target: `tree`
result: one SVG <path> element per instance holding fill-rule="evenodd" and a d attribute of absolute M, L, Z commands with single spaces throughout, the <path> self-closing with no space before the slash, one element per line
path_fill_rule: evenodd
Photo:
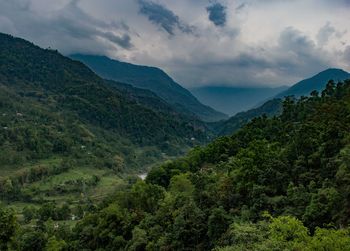
<path fill-rule="evenodd" d="M 303 220 L 305 221 L 307 225 L 311 227 L 312 231 L 316 226 L 322 226 L 328 222 L 332 222 L 333 218 L 337 213 L 337 211 L 340 207 L 341 197 L 339 193 L 335 188 L 331 187 L 332 188 L 325 188 L 319 189 L 317 193 L 312 196 L 310 204 L 307 207 L 303 216 Z"/>
<path fill-rule="evenodd" d="M 21 229 L 17 236 L 17 242 L 18 250 L 23 251 L 33 251 L 44 250 L 47 240 L 45 235 L 40 229 L 31 227 L 26 227 Z"/>
<path fill-rule="evenodd" d="M 346 250 L 350 250 L 350 233 L 348 229 L 342 229 L 338 230 L 332 229 L 326 229 L 316 228 L 315 234 L 312 238 L 307 247 L 306 250 L 314 251 L 321 250 L 340 250 L 338 251 Z"/>
<path fill-rule="evenodd" d="M 8 209 L 5 209 L 0 206 L 0 250 L 8 250 L 9 246 L 13 241 L 13 238 L 16 232 L 17 228 L 17 223 L 15 215 L 13 211 Z"/>
<path fill-rule="evenodd" d="M 207 234 L 210 240 L 214 243 L 226 232 L 228 227 L 230 223 L 230 219 L 227 214 L 225 210 L 221 207 L 217 208 L 214 208 L 211 213 L 208 219 L 208 232 Z"/>
<path fill-rule="evenodd" d="M 24 207 L 22 212 L 24 219 L 25 223 L 29 223 L 31 220 L 37 216 L 37 210 L 32 206 L 28 206 Z"/>
<path fill-rule="evenodd" d="M 133 236 L 130 242 L 131 243 L 128 248 L 128 250 L 133 251 L 141 251 L 145 250 L 148 240 L 146 231 L 137 227 L 132 231 L 132 236 Z"/>
<path fill-rule="evenodd" d="M 204 219 L 205 219 L 204 213 L 196 206 L 194 202 L 188 202 L 181 208 L 174 212 L 175 217 L 170 236 L 171 242 L 172 247 L 176 250 L 184 250 L 185 247 L 190 250 L 194 250 L 199 249 L 199 245 L 202 243 L 206 233 L 207 232 Z"/>
<path fill-rule="evenodd" d="M 66 242 L 63 240 L 57 240 L 56 237 L 50 237 L 47 242 L 45 247 L 45 251 L 60 251 L 65 250 L 65 249 L 67 246 Z"/>

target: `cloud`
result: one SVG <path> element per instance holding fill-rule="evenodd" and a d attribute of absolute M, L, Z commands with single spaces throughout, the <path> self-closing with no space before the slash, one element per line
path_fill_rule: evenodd
<path fill-rule="evenodd" d="M 225 26 L 227 20 L 226 19 L 226 7 L 221 4 L 217 2 L 216 2 L 206 8 L 207 11 L 209 15 L 209 20 L 216 26 L 221 26 L 219 27 Z M 240 5 L 238 8 L 242 8 Z"/>
<path fill-rule="evenodd" d="M 336 29 L 333 26 L 332 27 L 328 21 L 327 24 L 320 29 L 317 35 L 317 41 L 320 46 L 323 46 L 327 44 L 331 36 L 336 33 Z"/>
<path fill-rule="evenodd" d="M 345 50 L 343 55 L 345 63 L 346 62 L 350 62 L 350 46 L 347 46 Z"/>
<path fill-rule="evenodd" d="M 292 52 L 296 55 L 308 55 L 313 48 L 315 47 L 315 43 L 306 35 L 305 35 L 300 31 L 292 27 L 288 27 L 280 34 L 279 43 L 282 48 L 286 50 L 286 53 L 291 52 Z"/>
<path fill-rule="evenodd" d="M 238 12 L 243 10 L 247 5 L 246 3 L 244 3 L 240 4 L 237 8 L 236 6 L 236 11 Z"/>
<path fill-rule="evenodd" d="M 105 32 L 102 34 L 102 38 L 103 37 L 116 44 L 117 44 L 121 47 L 125 49 L 131 49 L 133 46 L 131 42 L 131 38 L 128 34 L 124 34 L 120 36 L 116 35 L 111 32 Z"/>
<path fill-rule="evenodd" d="M 10 3 L 0 2 L 0 20 L 4 20 L 8 22 L 12 22 L 11 25 L 7 25 L 7 30 L 11 29 L 12 34 L 24 37 L 41 45 L 41 46 L 58 48 L 65 53 L 75 52 L 77 50 L 84 50 L 97 53 L 104 53 L 106 48 L 123 49 L 128 50 L 133 47 L 130 35 L 128 34 L 127 25 L 120 23 L 110 23 L 97 19 L 90 15 L 79 7 L 80 0 L 73 0 L 52 11 L 48 11 L 46 16 L 31 9 L 32 1 L 23 1 L 17 0 Z M 6 27 L 1 29 L 6 31 Z M 12 16 L 16 16 L 15 20 Z"/>
<path fill-rule="evenodd" d="M 182 23 L 177 15 L 175 15 L 172 11 L 168 9 L 164 6 L 150 1 L 144 0 L 139 0 L 138 2 L 140 6 L 140 13 L 148 17 L 149 21 L 150 21 L 155 24 L 158 25 L 168 33 L 168 34 L 173 35 L 175 34 L 175 29 L 177 28 L 181 31 L 185 33 L 192 33 L 192 28 L 189 26 Z"/>
<path fill-rule="evenodd" d="M 349 2 L 345 0 L 328 1 L 324 0 L 298 0 L 288 1 L 266 0 L 175 0 L 57 0 L 53 1 L 43 0 L 0 0 L 0 32 L 6 32 L 29 40 L 45 48 L 50 47 L 58 50 L 64 54 L 79 53 L 104 55 L 131 63 L 156 66 L 163 69 L 178 82 L 186 87 L 205 85 L 228 85 L 232 86 L 263 85 L 273 86 L 291 84 L 329 67 L 336 67 L 350 71 L 350 37 L 348 17 L 350 13 Z"/>

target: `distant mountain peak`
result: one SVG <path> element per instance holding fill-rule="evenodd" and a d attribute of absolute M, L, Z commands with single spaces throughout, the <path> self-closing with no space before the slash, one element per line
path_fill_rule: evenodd
<path fill-rule="evenodd" d="M 349 73 L 343 70 L 344 69 L 336 68 L 329 68 L 319 73 L 320 74 L 330 72 L 334 72 L 339 71 L 337 72 L 342 72 Z"/>
<path fill-rule="evenodd" d="M 287 90 L 277 95 L 276 97 L 281 98 L 285 97 L 286 96 L 296 96 L 294 97 L 306 96 L 310 95 L 311 92 L 315 90 L 319 91 L 323 90 L 328 82 L 328 81 L 333 80 L 336 82 L 345 80 L 346 79 L 350 79 L 350 73 L 347 72 L 342 69 L 334 68 L 329 68 L 311 77 L 301 81 L 292 86 Z"/>

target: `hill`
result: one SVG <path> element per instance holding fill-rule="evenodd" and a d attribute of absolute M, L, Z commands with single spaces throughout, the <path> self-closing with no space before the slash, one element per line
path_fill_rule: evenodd
<path fill-rule="evenodd" d="M 21 225 L 20 230 L 16 230 L 16 219 L 10 210 L 0 209 L 0 221 L 4 234 L 5 245 L 19 246 L 21 250 L 29 250 L 39 245 L 70 250 L 217 250 L 221 251 L 244 250 L 349 250 L 350 245 L 349 184 L 350 170 L 349 160 L 350 156 L 350 80 L 336 84 L 329 82 L 321 95 L 315 95 L 297 100 L 288 98 L 283 101 L 283 114 L 272 118 L 262 117 L 256 118 L 232 135 L 220 138 L 206 146 L 195 148 L 185 157 L 154 167 L 147 176 L 146 181 L 134 180 L 100 204 L 82 208 L 83 216 L 72 229 L 61 222 L 54 224 L 50 217 L 59 218 L 67 212 L 67 208 L 57 208 L 52 203 L 32 211 L 25 211 L 26 217 L 20 223 L 30 222 L 30 225 Z"/>
<path fill-rule="evenodd" d="M 236 131 L 254 118 L 264 115 L 271 117 L 282 114 L 282 99 L 288 96 L 293 96 L 294 98 L 298 98 L 302 96 L 308 96 L 315 90 L 319 92 L 323 90 L 326 86 L 329 80 L 337 81 L 341 81 L 350 78 L 350 74 L 342 70 L 336 69 L 328 69 L 308 79 L 299 82 L 288 89 L 276 95 L 274 99 L 268 101 L 263 104 L 262 105 L 244 112 L 240 112 L 226 121 L 217 122 L 210 125 L 213 131 L 214 131 L 219 135 L 228 135 Z"/>
<path fill-rule="evenodd" d="M 245 88 L 243 87 L 234 87 L 212 86 L 208 86 L 206 87 L 202 87 L 191 89 L 191 92 L 203 103 L 207 104 L 215 109 L 216 109 L 230 115 L 230 116 L 234 116 L 236 113 L 246 111 L 262 104 L 279 93 L 287 89 L 288 88 L 283 86 L 278 88 L 250 87 Z"/>
<path fill-rule="evenodd" d="M 321 72 L 310 78 L 301 81 L 295 84 L 287 90 L 280 93 L 276 96 L 278 98 L 282 98 L 286 96 L 293 96 L 297 97 L 306 96 L 310 95 L 311 92 L 315 90 L 319 92 L 323 90 L 330 79 L 336 82 L 338 81 L 342 81 L 350 78 L 350 73 L 340 69 L 332 69 L 332 68 Z"/>
<path fill-rule="evenodd" d="M 348 162 L 350 145 L 348 140 L 349 134 L 350 81 L 336 85 L 330 83 L 322 95 L 298 100 L 286 99 L 283 104 L 284 110 L 281 115 L 273 118 L 261 117 L 255 119 L 233 135 L 217 139 L 206 147 L 193 149 L 186 157 L 156 167 L 149 173 L 145 183 L 140 181 L 133 185 L 128 192 L 117 194 L 105 208 L 95 214 L 93 218 L 86 219 L 77 227 L 76 231 L 84 234 L 77 236 L 79 248 L 96 248 L 103 238 L 87 231 L 93 227 L 103 231 L 106 225 L 98 222 L 108 222 L 112 215 L 125 214 L 131 216 L 124 209 L 144 212 L 137 223 L 133 223 L 133 230 L 117 232 L 120 228 L 110 227 L 108 232 L 115 231 L 115 238 L 124 238 L 125 246 L 153 248 L 159 250 L 166 248 L 177 250 L 217 250 L 317 250 L 327 246 L 331 250 L 350 248 L 350 241 L 348 205 L 349 184 L 347 178 L 350 173 Z M 104 248 L 108 249 L 112 239 L 102 244 Z M 153 204 L 140 198 L 153 198 Z M 121 220 L 121 225 L 128 225 L 129 220 Z M 82 242 L 87 239 L 92 241 Z"/>
<path fill-rule="evenodd" d="M 273 99 L 266 102 L 262 105 L 260 107 L 256 108 L 243 112 L 237 114 L 226 121 L 219 123 L 214 127 L 214 131 L 218 132 L 219 136 L 229 135 L 238 130 L 242 127 L 248 123 L 254 118 L 259 117 L 264 115 L 268 117 L 271 117 L 279 115 L 282 113 L 282 99 Z"/>
<path fill-rule="evenodd" d="M 202 104 L 187 90 L 178 84 L 163 71 L 160 69 L 153 67 L 135 65 L 110 59 L 104 56 L 82 55 L 78 54 L 76 55 L 70 55 L 71 58 L 81 61 L 102 77 L 108 79 L 130 84 L 136 87 L 150 90 L 156 94 L 175 108 L 179 112 L 191 115 L 196 115 L 204 121 L 217 121 L 227 118 L 227 116 L 209 107 Z"/>
<path fill-rule="evenodd" d="M 187 117 L 180 114 L 152 92 L 135 88 L 124 84 L 103 80 L 83 64 L 63 56 L 56 51 L 42 49 L 27 41 L 4 34 L 0 34 L 0 148 L 0 183 L 1 199 L 34 202 L 50 200 L 54 195 L 57 200 L 68 201 L 67 196 L 76 200 L 82 192 L 85 196 L 104 195 L 106 184 L 113 190 L 112 184 L 119 183 L 121 174 L 139 171 L 160 160 L 181 154 L 194 145 L 205 142 L 208 138 L 207 130 L 203 123 L 191 117 Z M 4 184 L 11 184 L 8 188 L 4 189 Z"/>

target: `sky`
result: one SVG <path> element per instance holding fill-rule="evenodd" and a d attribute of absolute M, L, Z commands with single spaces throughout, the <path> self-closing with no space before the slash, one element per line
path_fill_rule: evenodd
<path fill-rule="evenodd" d="M 0 0 L 0 32 L 7 33 L 27 39 L 42 47 L 57 49 L 65 55 L 76 53 L 103 55 L 126 62 L 160 67 L 179 83 L 188 88 L 213 85 L 246 87 L 255 86 L 274 86 L 289 85 L 331 67 L 350 71 L 350 0 Z"/>

